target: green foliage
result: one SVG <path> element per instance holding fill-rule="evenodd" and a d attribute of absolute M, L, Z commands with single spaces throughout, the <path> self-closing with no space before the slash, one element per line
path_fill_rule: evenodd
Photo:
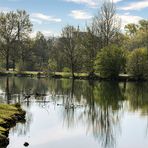
<path fill-rule="evenodd" d="M 35 66 L 33 62 L 27 62 L 19 61 L 16 65 L 16 70 L 20 72 L 23 71 L 32 71 L 33 70 Z"/>
<path fill-rule="evenodd" d="M 63 72 L 71 72 L 71 71 L 68 67 L 64 67 L 63 70 Z"/>
<path fill-rule="evenodd" d="M 109 46 L 108 46 L 104 48 L 99 52 L 98 53 L 96 61 L 96 65 L 95 65 L 97 73 L 98 72 L 99 72 L 101 77 L 110 78 L 117 78 L 119 74 L 119 73 L 123 71 L 125 67 L 126 58 L 125 57 L 125 51 L 121 48 L 115 45 L 111 45 Z"/>
<path fill-rule="evenodd" d="M 5 127 L 10 127 L 18 120 L 17 117 L 18 116 L 23 118 L 25 112 L 20 108 L 21 107 L 17 105 L 15 106 L 16 105 L 1 104 L 0 105 L 0 139 L 1 143 L 3 138 L 3 140 L 7 139 L 6 135 L 8 135 L 5 133 L 8 133 L 8 129 L 10 129 Z"/>
<path fill-rule="evenodd" d="M 127 24 L 125 27 L 126 34 L 127 36 L 126 44 L 126 48 L 130 50 L 133 50 L 137 48 L 141 48 L 146 47 L 148 48 L 148 21 L 146 20 L 140 20 L 138 24 Z"/>
<path fill-rule="evenodd" d="M 1 45 L 0 51 L 5 59 L 6 63 L 6 70 L 9 70 L 9 64 L 10 60 L 16 61 L 14 60 L 18 58 L 18 54 L 20 50 L 20 48 L 23 44 L 24 39 L 28 38 L 28 34 L 30 33 L 32 29 L 32 25 L 30 21 L 29 16 L 26 12 L 27 11 L 21 10 L 22 11 L 17 10 L 16 12 L 12 11 L 5 13 L 1 12 L 0 15 L 0 47 Z"/>
<path fill-rule="evenodd" d="M 51 72 L 55 72 L 57 67 L 57 64 L 55 60 L 53 60 L 49 59 L 48 62 L 48 71 Z"/>
<path fill-rule="evenodd" d="M 16 65 L 16 70 L 20 72 L 23 71 L 27 70 L 26 69 L 25 67 L 27 67 L 23 64 L 24 63 L 20 61 L 20 63 L 19 61 Z"/>
<path fill-rule="evenodd" d="M 130 53 L 128 57 L 128 61 L 127 66 L 129 73 L 136 77 L 140 79 L 148 77 L 148 57 L 146 48 L 140 48 L 136 49 Z"/>

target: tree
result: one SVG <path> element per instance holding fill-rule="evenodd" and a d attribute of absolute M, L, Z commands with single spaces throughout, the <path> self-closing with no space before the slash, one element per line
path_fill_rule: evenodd
<path fill-rule="evenodd" d="M 120 32 L 120 21 L 116 14 L 116 10 L 115 6 L 113 2 L 105 2 L 102 6 L 100 10 L 98 11 L 98 15 L 95 16 L 93 20 L 93 24 L 95 25 L 96 34 L 101 42 L 100 41 L 101 47 L 102 48 L 109 45 L 113 41 L 116 36 L 117 33 Z"/>
<path fill-rule="evenodd" d="M 141 20 L 137 23 L 139 24 L 128 24 L 125 26 L 126 36 L 127 38 L 126 43 L 127 47 L 129 50 L 133 50 L 137 48 L 141 48 L 146 47 L 147 49 L 147 56 L 148 54 L 148 21 L 146 20 Z"/>
<path fill-rule="evenodd" d="M 115 45 L 112 45 L 108 46 L 104 48 L 99 52 L 98 51 L 96 62 L 96 71 L 99 72 L 101 77 L 110 78 L 117 78 L 121 71 L 122 73 L 123 69 L 124 71 L 126 59 L 125 55 L 125 51 L 122 48 Z"/>
<path fill-rule="evenodd" d="M 9 66 L 10 52 L 12 44 L 17 41 L 17 45 L 19 45 L 19 44 L 23 38 L 27 36 L 31 31 L 32 25 L 29 19 L 29 15 L 25 12 L 27 11 L 20 11 L 18 10 L 17 12 L 13 12 L 13 11 L 6 13 L 1 12 L 0 15 L 0 35 L 2 47 L 1 52 L 4 57 L 5 57 L 6 63 L 6 70 L 9 70 Z"/>
<path fill-rule="evenodd" d="M 129 54 L 127 66 L 129 73 L 136 77 L 136 78 L 140 79 L 147 78 L 148 76 L 148 63 L 147 56 L 147 52 L 146 48 L 140 48 L 136 49 Z"/>
<path fill-rule="evenodd" d="M 61 43 L 63 47 L 62 51 L 63 51 L 65 59 L 71 70 L 72 75 L 73 79 L 75 77 L 74 72 L 78 70 L 80 65 L 81 65 L 81 58 L 82 60 L 81 51 L 80 38 L 80 34 L 79 29 L 76 29 L 75 27 L 67 25 L 65 28 L 63 28 L 62 32 Z"/>
<path fill-rule="evenodd" d="M 144 43 L 145 47 L 146 45 L 147 51 L 147 58 L 148 56 L 148 20 L 140 20 L 139 23 L 140 27 L 139 28 L 142 34 L 143 39 Z"/>
<path fill-rule="evenodd" d="M 133 37 L 136 33 L 138 29 L 138 25 L 133 23 L 132 23 L 125 25 L 125 30 L 127 34 L 131 37 Z"/>
<path fill-rule="evenodd" d="M 54 72 L 55 73 L 57 68 L 57 64 L 55 60 L 51 59 L 49 59 L 48 62 L 48 68 L 49 72 Z"/>
<path fill-rule="evenodd" d="M 85 57 L 84 59 L 85 63 L 85 66 L 84 66 L 89 73 L 89 76 L 92 77 L 94 76 L 95 69 L 94 68 L 95 61 L 97 53 L 98 49 L 99 51 L 98 44 L 98 39 L 96 35 L 95 37 L 95 29 L 93 23 L 92 25 L 87 27 L 87 32 L 85 32 L 82 40 L 82 45 L 84 49 L 83 48 Z"/>
<path fill-rule="evenodd" d="M 33 50 L 35 58 L 36 66 L 37 69 L 39 70 L 43 70 L 43 68 L 48 66 L 49 52 L 49 51 L 46 38 L 44 36 L 41 32 L 38 32 L 36 35 L 35 40 L 33 46 Z"/>

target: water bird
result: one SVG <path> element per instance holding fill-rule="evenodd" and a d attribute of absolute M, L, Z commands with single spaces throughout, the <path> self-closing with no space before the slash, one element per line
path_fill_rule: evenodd
<path fill-rule="evenodd" d="M 24 144 L 25 147 L 28 147 L 29 145 L 28 141 L 27 143 L 26 141 Z"/>
<path fill-rule="evenodd" d="M 30 95 L 25 95 L 24 100 L 27 99 L 28 99 L 32 96 Z"/>

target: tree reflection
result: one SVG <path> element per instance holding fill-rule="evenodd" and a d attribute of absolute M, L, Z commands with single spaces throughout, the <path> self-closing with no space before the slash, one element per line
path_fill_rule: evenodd
<path fill-rule="evenodd" d="M 122 107 L 122 102 L 124 99 L 123 93 L 121 91 L 117 83 L 96 83 L 92 82 L 91 85 L 88 83 L 84 83 L 81 88 L 84 88 L 81 90 L 82 94 L 81 101 L 86 103 L 86 105 L 79 109 L 79 112 L 76 105 L 74 108 L 69 107 L 63 110 L 63 119 L 68 128 L 73 126 L 74 125 L 78 122 L 83 122 L 83 123 L 86 127 L 87 132 L 92 132 L 95 138 L 100 142 L 101 142 L 102 147 L 106 148 L 107 147 L 115 147 L 116 139 L 116 129 L 118 126 L 120 119 L 120 111 L 119 111 Z M 74 100 L 77 99 L 74 89 L 76 88 L 73 81 L 71 87 L 71 92 L 65 96 L 67 97 L 63 99 L 67 100 L 62 102 L 64 103 L 64 104 L 69 106 L 73 103 L 75 104 L 80 101 Z M 71 102 L 71 101 L 75 101 L 75 102 Z"/>
<path fill-rule="evenodd" d="M 128 83 L 127 87 L 126 96 L 127 99 L 129 103 L 129 109 L 132 111 L 136 111 L 140 110 L 142 115 L 148 115 L 148 87 L 147 83 Z"/>
<path fill-rule="evenodd" d="M 5 96 L 6 94 L 7 104 L 10 104 L 11 96 L 10 90 L 9 87 L 9 77 L 6 77 L 6 88 L 5 91 L 6 93 Z"/>
<path fill-rule="evenodd" d="M 76 80 L 64 79 L 66 80 L 52 79 L 39 79 L 23 78 L 9 77 L 5 77 L 0 80 L 0 88 L 1 92 L 5 92 L 5 97 L 6 103 L 15 103 L 19 102 L 26 106 L 28 111 L 32 102 L 23 102 L 23 94 L 37 94 L 35 93 L 44 94 L 50 95 L 48 96 L 42 96 L 34 98 L 40 107 L 44 106 L 44 110 L 49 105 L 46 101 L 46 99 L 53 101 L 61 112 L 63 123 L 67 128 L 74 128 L 78 125 L 82 123 L 85 128 L 87 134 L 93 134 L 94 138 L 98 141 L 103 148 L 110 148 L 116 147 L 116 142 L 120 129 L 120 121 L 123 115 L 122 113 L 127 110 L 131 112 L 140 111 L 141 115 L 147 117 L 148 113 L 148 83 L 126 83 L 104 82 Z M 13 129 L 15 133 L 17 131 L 18 135 L 25 135 L 28 130 L 29 132 L 29 127 L 33 118 L 31 114 L 27 113 L 28 117 L 27 122 L 21 125 L 19 124 Z"/>
<path fill-rule="evenodd" d="M 75 85 L 74 81 L 75 82 L 73 78 L 71 81 L 71 87 L 65 87 L 67 88 L 67 92 L 66 95 L 64 95 L 62 102 L 64 106 L 63 117 L 63 123 L 66 123 L 67 127 L 69 128 L 74 126 L 75 124 L 75 114 L 74 99 L 74 83 Z M 72 89 L 69 89 L 70 88 Z"/>
<path fill-rule="evenodd" d="M 122 106 L 120 105 L 123 103 L 119 102 L 125 100 L 117 83 L 103 83 L 105 82 L 97 84 L 96 85 L 92 84 L 89 89 L 88 103 L 88 107 L 85 109 L 86 123 L 90 123 L 88 125 L 88 130 L 92 129 L 94 136 L 99 141 L 101 142 L 102 147 L 106 148 L 107 147 L 115 147 L 116 141 L 116 129 L 118 126 L 120 119 L 120 115 L 119 108 L 120 110 Z"/>

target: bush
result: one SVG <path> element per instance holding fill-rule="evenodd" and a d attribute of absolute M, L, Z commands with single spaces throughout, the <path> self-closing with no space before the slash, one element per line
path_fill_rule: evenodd
<path fill-rule="evenodd" d="M 140 49 L 136 49 L 129 54 L 128 59 L 127 68 L 130 74 L 131 74 L 135 77 L 139 79 L 147 78 L 148 76 L 148 59 L 147 50 L 144 48 L 138 48 Z"/>
<path fill-rule="evenodd" d="M 117 47 L 119 46 L 113 45 L 109 45 L 111 46 L 108 46 L 104 48 L 99 52 L 98 51 L 97 58 L 95 64 L 95 68 L 97 72 L 99 72 L 101 77 L 110 78 L 117 78 L 119 74 L 119 73 L 123 71 L 125 67 L 126 61 L 125 51 L 121 48 Z"/>
<path fill-rule="evenodd" d="M 64 67 L 63 70 L 63 72 L 71 72 L 71 71 L 68 67 Z"/>
<path fill-rule="evenodd" d="M 55 60 L 51 59 L 49 59 L 48 62 L 48 71 L 51 72 L 56 72 L 57 66 L 57 62 Z"/>

